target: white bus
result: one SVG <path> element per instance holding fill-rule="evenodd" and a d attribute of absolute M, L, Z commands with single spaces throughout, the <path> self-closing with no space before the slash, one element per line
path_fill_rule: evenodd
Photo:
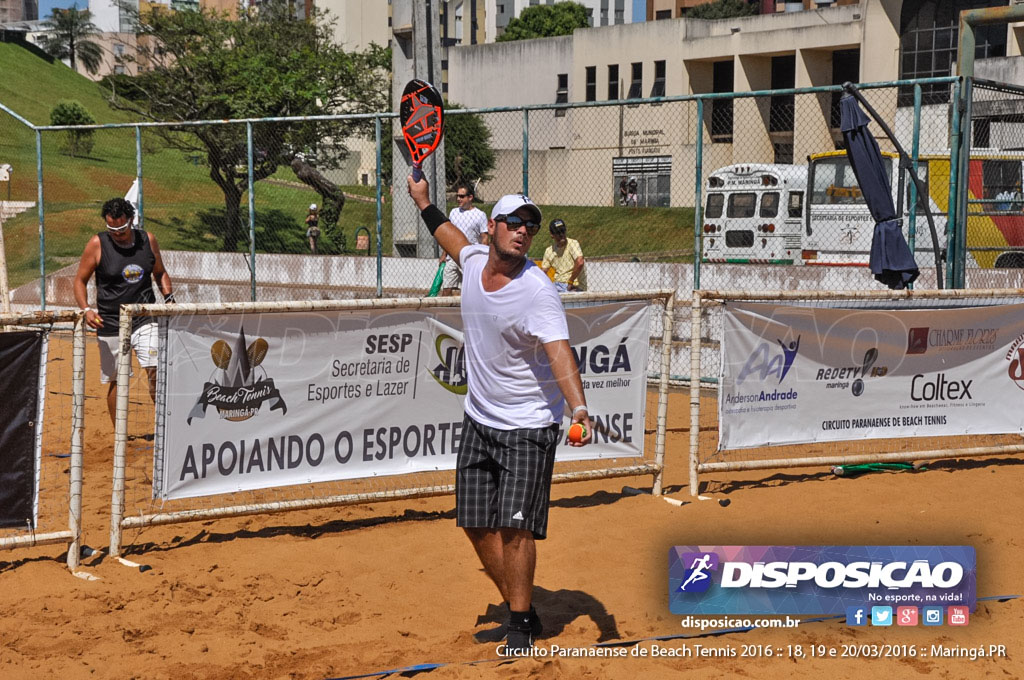
<path fill-rule="evenodd" d="M 702 262 L 713 263 L 791 264 L 800 264 L 801 240 L 804 223 L 804 200 L 807 184 L 807 168 L 803 166 L 772 164 L 739 164 L 724 167 L 712 173 L 705 182 L 706 200 L 701 228 Z"/>
<path fill-rule="evenodd" d="M 1024 151 L 974 148 L 968 166 L 968 195 L 966 245 L 972 266 L 984 268 L 1024 268 L 1024 195 L 1020 192 L 1024 179 Z M 875 226 L 844 150 L 810 155 L 809 178 L 810 182 L 802 258 L 805 264 L 867 266 Z M 937 233 L 939 248 L 945 248 L 950 174 L 950 156 L 948 151 L 933 153 L 923 152 L 919 155 L 918 174 L 924 186 Z M 891 152 L 882 152 L 886 173 L 891 179 L 891 194 L 902 222 L 904 236 L 909 240 L 910 190 L 906 175 L 899 170 L 898 156 Z M 914 252 L 918 267 L 933 266 L 934 260 L 931 233 L 923 208 L 924 198 L 920 197 L 915 217 Z"/>

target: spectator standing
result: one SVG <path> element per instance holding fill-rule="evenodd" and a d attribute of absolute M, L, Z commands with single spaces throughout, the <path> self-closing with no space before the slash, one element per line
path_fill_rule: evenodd
<path fill-rule="evenodd" d="M 547 247 L 543 257 L 541 268 L 544 272 L 550 268 L 554 268 L 554 282 L 558 292 L 579 291 L 587 290 L 585 271 L 585 263 L 581 247 L 578 241 L 567 237 L 567 228 L 564 221 L 560 219 L 554 219 L 548 227 L 554 244 Z"/>

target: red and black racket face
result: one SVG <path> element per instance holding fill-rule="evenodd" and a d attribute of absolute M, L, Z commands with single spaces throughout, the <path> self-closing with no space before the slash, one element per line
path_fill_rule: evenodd
<path fill-rule="evenodd" d="M 401 99 L 399 113 L 404 137 L 412 162 L 418 165 L 437 148 L 443 135 L 443 102 L 440 95 L 434 87 L 425 81 L 413 79 L 405 87 Z"/>

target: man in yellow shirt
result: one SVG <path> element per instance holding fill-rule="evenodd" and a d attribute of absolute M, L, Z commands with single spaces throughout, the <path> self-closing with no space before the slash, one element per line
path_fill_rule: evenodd
<path fill-rule="evenodd" d="M 584 268 L 584 260 L 581 247 L 578 241 L 567 237 L 567 230 L 564 221 L 556 219 L 550 223 L 549 228 L 554 244 L 546 249 L 542 260 L 541 269 L 546 272 L 549 268 L 555 268 L 554 283 L 559 292 L 576 291 L 583 291 L 587 289 Z"/>

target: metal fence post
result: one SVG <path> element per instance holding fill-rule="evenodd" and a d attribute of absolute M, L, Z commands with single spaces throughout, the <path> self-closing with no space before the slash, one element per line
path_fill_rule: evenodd
<path fill-rule="evenodd" d="M 920 84 L 914 84 L 914 109 L 911 156 L 912 164 L 911 171 L 916 177 L 918 169 L 918 163 L 920 134 L 922 91 Z M 909 248 L 916 261 L 916 226 L 917 204 L 918 195 L 916 182 L 910 181 L 909 196 L 910 206 L 909 210 L 908 241 Z M 913 289 L 913 281 L 907 287 Z"/>
<path fill-rule="evenodd" d="M 255 258 L 256 254 L 255 233 L 254 190 L 253 137 L 252 122 L 246 122 L 247 138 L 247 157 L 248 191 L 249 224 L 250 254 L 251 300 L 256 302 L 256 281 Z"/>
<path fill-rule="evenodd" d="M 971 101 L 973 94 L 973 78 L 967 77 L 964 82 L 964 87 L 962 91 L 963 111 L 961 118 L 962 133 L 960 142 L 962 150 L 959 160 L 958 195 L 957 210 L 958 216 L 956 237 L 956 261 L 954 287 L 959 288 L 965 288 L 966 246 L 966 235 L 969 210 L 969 163 L 973 132 L 972 109 Z"/>
<path fill-rule="evenodd" d="M 961 135 L 960 97 L 961 91 L 959 79 L 954 85 L 952 99 L 953 109 L 951 127 L 951 148 L 949 172 L 949 186 L 947 216 L 946 243 L 946 289 L 955 288 L 954 268 L 956 245 L 957 220 L 958 216 L 957 203 L 959 197 L 958 182 Z"/>
<path fill-rule="evenodd" d="M 137 199 L 138 204 L 137 208 L 138 226 L 139 229 L 144 229 L 144 211 L 143 188 L 142 146 L 141 139 L 141 127 L 135 126 L 136 142 L 137 190 L 138 190 Z"/>
<path fill-rule="evenodd" d="M 528 154 L 529 146 L 529 110 L 524 108 L 523 111 L 523 145 L 522 149 L 523 161 L 523 171 L 522 169 L 523 181 L 522 192 L 528 196 L 529 190 L 529 184 L 528 180 L 529 162 Z"/>
<path fill-rule="evenodd" d="M 704 114 L 704 98 L 697 98 L 695 154 L 696 158 L 695 169 L 695 196 L 694 217 L 693 288 L 698 291 L 700 287 L 701 234 L 703 214 L 702 209 L 703 124 Z"/>
<path fill-rule="evenodd" d="M 382 193 L 382 124 L 381 119 L 378 115 L 375 119 L 376 161 L 376 232 L 377 242 L 376 255 L 377 265 L 376 269 L 377 281 L 377 298 L 382 297 Z"/>
<path fill-rule="evenodd" d="M 36 127 L 37 177 L 38 187 L 37 191 L 39 226 L 39 253 L 40 289 L 40 311 L 46 311 L 46 283 L 45 260 L 44 215 L 43 195 L 43 164 L 41 131 Z"/>

